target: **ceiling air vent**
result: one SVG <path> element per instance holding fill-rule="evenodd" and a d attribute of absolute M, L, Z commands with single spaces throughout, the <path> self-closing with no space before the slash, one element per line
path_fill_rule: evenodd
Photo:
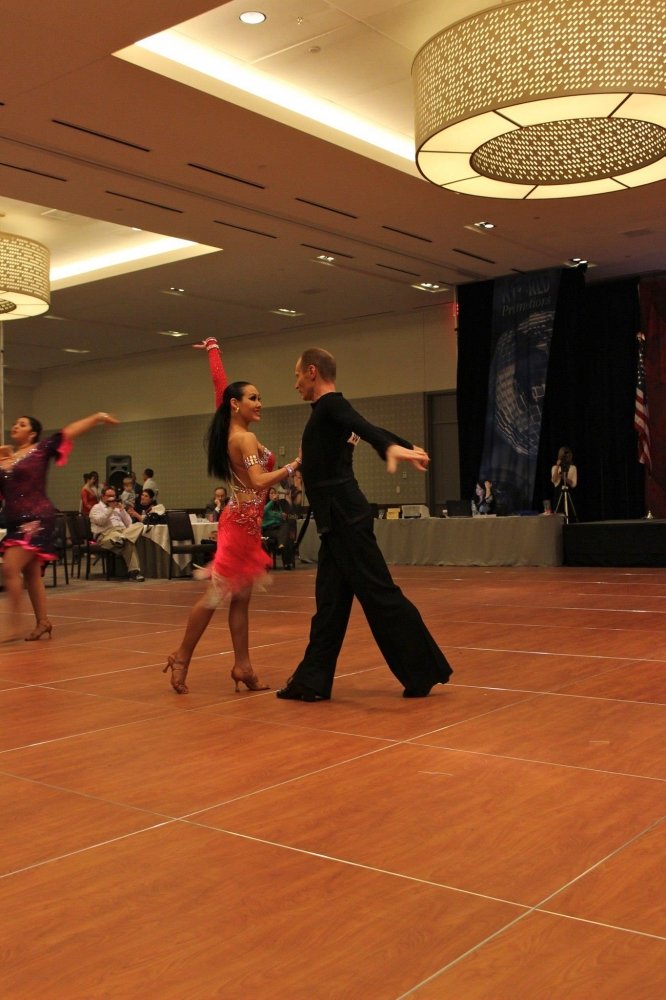
<path fill-rule="evenodd" d="M 10 169 L 19 171 L 36 176 L 63 182 L 67 182 L 67 178 L 47 173 L 30 168 L 4 162 L 0 161 L 0 167 L 4 167 Z"/>
<path fill-rule="evenodd" d="M 265 185 L 221 171 L 211 167 L 196 163 L 188 162 L 187 165 L 192 168 L 199 170 L 230 181 L 262 190 L 266 189 Z"/>
<path fill-rule="evenodd" d="M 359 217 L 352 213 L 338 209 L 300 197 L 295 197 L 295 201 L 320 209 L 355 220 Z"/>
<path fill-rule="evenodd" d="M 217 224 L 240 231 L 272 239 L 278 239 L 276 235 L 271 234 L 261 231 L 255 230 L 251 228 L 230 223 L 220 220 L 212 220 Z"/>
<path fill-rule="evenodd" d="M 104 191 L 109 195 L 152 207 L 179 214 L 183 214 L 183 210 L 153 202 L 148 200 L 109 190 Z"/>
<path fill-rule="evenodd" d="M 66 121 L 57 119 L 51 119 L 54 124 L 64 127 L 92 136 L 92 137 L 115 143 L 127 148 L 131 148 L 139 151 L 150 152 L 149 148 L 130 141 L 126 140 Z"/>
<path fill-rule="evenodd" d="M 423 242 L 430 243 L 434 242 L 429 238 L 406 231 L 404 231 L 398 228 L 386 225 L 382 225 L 382 228 L 388 231 Z"/>
<path fill-rule="evenodd" d="M 492 264 L 497 262 L 493 260 L 458 248 L 452 248 L 452 251 L 480 261 Z"/>

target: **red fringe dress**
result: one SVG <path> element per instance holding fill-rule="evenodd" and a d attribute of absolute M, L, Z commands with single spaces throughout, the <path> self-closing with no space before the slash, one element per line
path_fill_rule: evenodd
<path fill-rule="evenodd" d="M 262 547 L 261 530 L 264 507 L 268 490 L 249 490 L 239 481 L 231 482 L 231 498 L 222 511 L 218 525 L 216 553 L 210 571 L 212 586 L 211 600 L 216 604 L 222 600 L 248 587 L 266 582 L 271 559 Z M 209 363 L 216 394 L 216 408 L 220 405 L 228 381 L 217 346 L 210 346 L 208 350 Z M 259 452 L 259 465 L 266 471 L 273 471 L 275 460 L 273 454 L 265 448 Z M 242 487 L 246 499 L 240 500 L 234 486 Z"/>

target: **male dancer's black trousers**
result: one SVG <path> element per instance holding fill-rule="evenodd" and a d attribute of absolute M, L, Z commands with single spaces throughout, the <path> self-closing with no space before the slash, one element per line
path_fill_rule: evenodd
<path fill-rule="evenodd" d="M 354 596 L 359 600 L 373 635 L 390 669 L 406 689 L 418 689 L 447 681 L 452 671 L 446 659 L 427 629 L 418 610 L 394 583 L 374 536 L 372 518 L 354 524 L 333 524 L 333 530 L 322 534 L 316 582 L 316 612 L 311 622 L 310 637 L 303 659 L 293 675 L 293 680 L 324 698 L 330 697 L 337 660 L 345 636 Z"/>

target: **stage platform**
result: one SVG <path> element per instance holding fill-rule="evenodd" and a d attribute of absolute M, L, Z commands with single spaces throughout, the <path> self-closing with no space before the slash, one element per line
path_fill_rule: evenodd
<path fill-rule="evenodd" d="M 379 519 L 374 520 L 374 530 L 380 548 L 388 564 L 405 565 L 480 566 L 557 566 L 562 564 L 562 531 L 563 519 L 561 515 L 538 515 L 522 517 L 426 518 L 389 520 Z M 311 522 L 300 545 L 299 554 L 302 561 L 317 562 L 319 543 L 315 525 Z"/>
<path fill-rule="evenodd" d="M 666 566 L 666 520 L 642 519 L 566 524 L 563 530 L 564 564 L 572 566 Z"/>

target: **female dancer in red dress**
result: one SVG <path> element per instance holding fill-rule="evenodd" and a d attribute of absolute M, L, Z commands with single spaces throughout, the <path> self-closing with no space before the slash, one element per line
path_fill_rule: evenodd
<path fill-rule="evenodd" d="M 18 618 L 24 581 L 35 614 L 36 625 L 25 641 L 39 640 L 44 634 L 51 638 L 52 625 L 47 616 L 45 591 L 42 576 L 45 564 L 58 558 L 54 545 L 56 509 L 45 493 L 48 462 L 54 457 L 58 465 L 65 464 L 72 447 L 72 439 L 100 424 L 117 424 L 118 420 L 106 413 L 99 412 L 68 425 L 47 439 L 39 441 L 43 425 L 34 417 L 24 416 L 18 418 L 11 429 L 12 445 L 0 445 L 0 494 L 4 495 L 7 533 L 0 546 L 3 557 L 3 579 L 14 621 L 9 640 L 18 639 Z"/>
<path fill-rule="evenodd" d="M 268 686 L 260 682 L 251 665 L 249 653 L 249 604 L 253 585 L 267 573 L 271 561 L 261 545 L 261 526 L 266 495 L 271 486 L 286 479 L 300 464 L 300 457 L 281 469 L 274 470 L 274 456 L 257 439 L 249 427 L 261 419 L 261 398 L 256 386 L 242 381 L 228 384 L 217 342 L 213 337 L 195 346 L 207 351 L 216 394 L 216 412 L 210 427 L 208 446 L 208 473 L 231 485 L 231 498 L 221 514 L 218 524 L 217 547 L 211 570 L 211 583 L 208 590 L 192 608 L 180 646 L 169 656 L 163 672 L 171 671 L 171 684 L 176 694 L 188 693 L 186 678 L 192 655 L 216 608 L 226 597 L 230 599 L 228 620 L 235 660 L 231 673 L 237 692 L 241 682 L 251 691 L 267 690 Z"/>

